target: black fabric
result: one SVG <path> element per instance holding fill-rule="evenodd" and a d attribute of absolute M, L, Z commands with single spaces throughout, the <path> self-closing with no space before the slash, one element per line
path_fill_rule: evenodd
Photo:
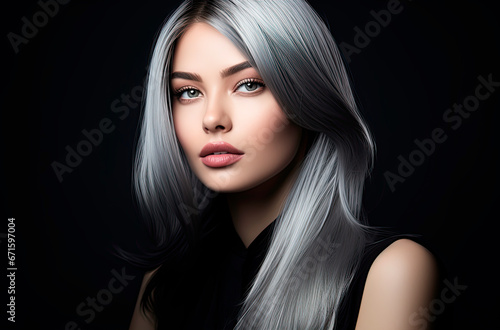
<path fill-rule="evenodd" d="M 195 257 L 180 266 L 162 265 L 172 271 L 164 271 L 163 282 L 167 284 L 166 301 L 162 304 L 165 311 L 159 318 L 159 329 L 233 329 L 236 324 L 237 316 L 245 293 L 250 286 L 252 280 L 258 271 L 265 255 L 275 223 L 273 222 L 261 232 L 246 249 L 233 225 L 225 200 L 219 195 L 211 205 L 210 216 L 205 227 L 207 232 L 202 238 Z"/>
<path fill-rule="evenodd" d="M 344 298 L 341 302 L 341 305 L 335 330 L 348 330 L 355 329 L 357 319 L 360 307 L 365 284 L 371 266 L 380 253 L 390 245 L 400 239 L 410 239 L 422 245 L 428 249 L 433 253 L 432 245 L 422 237 L 418 235 L 407 235 L 384 233 L 373 234 L 366 245 L 362 261 Z M 446 312 L 439 315 L 428 316 L 423 310 L 428 310 L 430 306 L 423 306 L 416 312 L 421 313 L 412 320 L 420 325 L 426 324 L 429 329 L 449 329 L 451 312 L 450 306 Z M 446 276 L 446 270 L 442 260 L 436 258 L 438 269 L 437 269 L 439 278 L 436 294 L 439 294 L 445 287 L 444 280 Z"/>
<path fill-rule="evenodd" d="M 371 266 L 379 254 L 390 245 L 399 239 L 406 238 L 415 240 L 416 236 L 406 236 L 400 235 L 383 238 L 383 239 L 378 235 L 372 237 L 366 247 L 358 269 L 348 290 L 345 296 L 342 300 L 337 322 L 336 329 L 341 330 L 348 329 L 346 330 L 355 329 L 356 324 L 365 284 Z"/>
<path fill-rule="evenodd" d="M 233 329 L 236 324 L 237 317 L 245 292 L 249 289 L 252 280 L 257 273 L 264 258 L 270 240 L 270 236 L 274 227 L 274 221 L 261 232 L 251 244 L 246 248 L 241 240 L 229 218 L 225 218 L 220 237 L 220 243 L 226 247 L 226 251 L 219 249 L 221 261 L 218 265 L 218 269 L 211 269 L 215 275 L 211 280 L 211 288 L 206 288 L 206 294 L 200 297 L 199 301 L 195 308 L 196 312 L 193 313 L 192 318 L 187 325 L 189 329 Z M 210 313 L 203 312 L 208 306 L 210 310 Z"/>
<path fill-rule="evenodd" d="M 217 219 L 212 219 L 216 225 L 214 229 L 204 239 L 196 259 L 192 260 L 189 266 L 178 272 L 173 272 L 166 280 L 173 288 L 168 294 L 165 315 L 158 324 L 160 329 L 234 329 L 245 291 L 249 289 L 252 280 L 257 273 L 263 260 L 268 247 L 275 222 L 273 222 L 259 234 L 257 238 L 246 248 L 235 230 L 227 209 L 219 200 L 217 205 Z M 347 330 L 354 329 L 368 272 L 375 258 L 387 247 L 395 241 L 401 238 L 408 238 L 416 240 L 414 236 L 394 236 L 382 238 L 380 235 L 372 238 L 367 246 L 359 268 L 347 293 L 342 301 L 335 330 Z"/>

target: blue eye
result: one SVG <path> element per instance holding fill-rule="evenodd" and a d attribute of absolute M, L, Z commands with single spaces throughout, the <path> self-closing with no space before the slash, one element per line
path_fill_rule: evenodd
<path fill-rule="evenodd" d="M 251 79 L 247 79 L 239 83 L 236 89 L 236 91 L 245 92 L 254 92 L 266 86 L 265 85 L 265 84 L 261 82 Z"/>

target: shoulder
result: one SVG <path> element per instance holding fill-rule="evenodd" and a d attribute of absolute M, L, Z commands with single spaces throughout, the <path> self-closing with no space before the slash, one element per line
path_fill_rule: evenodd
<path fill-rule="evenodd" d="M 363 292 L 356 329 L 360 330 L 367 329 L 382 329 L 386 330 L 395 329 L 414 329 L 410 317 L 421 308 L 425 308 L 433 299 L 438 283 L 438 267 L 434 256 L 423 246 L 409 239 L 399 239 L 388 246 L 376 257 L 369 270 Z"/>
<path fill-rule="evenodd" d="M 381 252 L 374 261 L 370 269 L 367 281 L 371 277 L 375 277 L 381 280 L 390 278 L 391 279 L 400 281 L 413 279 L 417 277 L 421 279 L 429 277 L 430 280 L 433 275 L 437 275 L 437 265 L 434 256 L 423 246 L 409 239 L 404 238 L 396 240 Z"/>
<path fill-rule="evenodd" d="M 152 270 L 145 273 L 143 279 L 135 307 L 130 325 L 129 330 L 154 330 L 155 326 L 154 316 L 148 312 L 144 313 L 141 306 L 141 301 L 146 287 L 149 281 L 152 276 L 158 269 L 158 268 Z"/>

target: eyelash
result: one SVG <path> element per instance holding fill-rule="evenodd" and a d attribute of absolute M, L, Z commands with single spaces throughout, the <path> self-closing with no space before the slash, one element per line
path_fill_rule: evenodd
<path fill-rule="evenodd" d="M 236 90 L 243 85 L 249 83 L 256 83 L 261 85 L 261 87 L 265 87 L 266 86 L 264 82 L 262 80 L 254 78 L 246 78 L 237 83 L 235 88 L 233 89 Z"/>
<path fill-rule="evenodd" d="M 261 85 L 261 88 L 266 87 L 265 83 L 261 80 L 256 78 L 245 78 L 237 83 L 234 89 L 234 91 L 235 91 L 243 85 L 249 83 L 256 83 Z M 196 87 L 187 85 L 189 86 L 184 86 L 174 91 L 174 97 L 176 97 L 180 102 L 181 100 L 181 96 L 184 91 L 189 90 L 195 90 L 200 92 L 201 93 Z M 193 101 L 195 99 L 189 100 L 186 99 L 181 102 L 188 103 L 189 103 Z M 252 94 L 256 92 L 250 92 L 247 94 Z"/>
<path fill-rule="evenodd" d="M 184 86 L 179 89 L 175 91 L 174 92 L 174 97 L 175 97 L 180 100 L 180 98 L 183 92 L 189 90 L 199 90 L 196 87 L 192 86 Z"/>

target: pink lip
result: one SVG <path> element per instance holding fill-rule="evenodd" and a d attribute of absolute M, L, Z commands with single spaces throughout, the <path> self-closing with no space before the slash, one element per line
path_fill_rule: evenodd
<path fill-rule="evenodd" d="M 234 147 L 230 144 L 223 141 L 216 142 L 211 142 L 204 146 L 200 153 L 202 163 L 209 167 L 215 167 L 213 168 L 224 167 L 230 165 L 238 161 L 243 157 L 244 153 Z M 224 152 L 224 154 L 219 154 L 215 155 L 214 153 L 218 153 L 220 152 Z"/>

